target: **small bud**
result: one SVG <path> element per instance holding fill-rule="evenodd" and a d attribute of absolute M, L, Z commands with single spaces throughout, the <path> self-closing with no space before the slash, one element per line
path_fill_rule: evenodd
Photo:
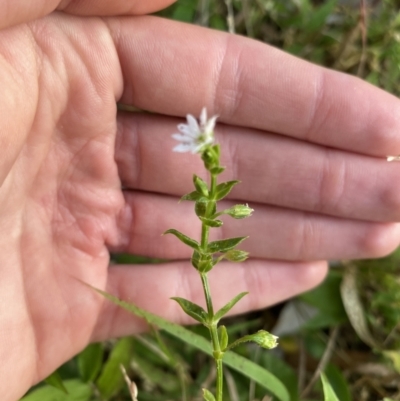
<path fill-rule="evenodd" d="M 251 216 L 254 210 L 252 209 L 246 204 L 247 205 L 236 205 L 230 208 L 225 210 L 223 213 L 227 214 L 236 219 L 240 219 L 245 218 Z"/>
<path fill-rule="evenodd" d="M 278 337 L 264 330 L 261 330 L 256 333 L 250 336 L 252 341 L 256 343 L 260 346 L 264 348 L 269 349 L 275 348 L 278 344 L 277 339 L 279 338 Z"/>
<path fill-rule="evenodd" d="M 230 261 L 235 262 L 241 262 L 245 261 L 248 257 L 249 253 L 245 251 L 234 249 L 229 251 L 224 254 L 224 258 Z"/>

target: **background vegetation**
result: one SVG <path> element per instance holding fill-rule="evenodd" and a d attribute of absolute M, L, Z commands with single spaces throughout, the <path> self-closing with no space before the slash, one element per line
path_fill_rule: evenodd
<path fill-rule="evenodd" d="M 400 400 L 400 251 L 382 260 L 344 262 L 333 267 L 326 281 L 317 289 L 276 307 L 231 319 L 227 324 L 230 336 L 241 335 L 263 328 L 280 335 L 280 347 L 273 352 L 263 351 L 250 345 L 242 346 L 236 351 L 255 361 L 278 377 L 289 391 L 292 400 L 322 400 L 320 373 L 325 372 L 340 401 Z M 290 53 L 322 65 L 357 75 L 395 94 L 400 95 L 400 2 L 393 0 L 374 1 L 306 0 L 181 0 L 160 14 L 165 17 L 246 35 L 279 47 Z M 60 368 L 59 373 L 49 379 L 50 384 L 40 384 L 22 400 L 27 401 L 128 401 L 132 399 L 119 367 L 120 363 L 127 367 L 129 375 L 139 386 L 139 399 L 156 401 L 201 400 L 201 388 L 211 384 L 215 375 L 210 358 L 193 347 L 168 334 L 155 332 L 149 335 L 143 335 L 91 345 L 78 356 Z M 272 400 L 263 388 L 235 371 L 226 369 L 227 400 L 236 401 Z M 135 261 L 143 262 L 143 258 L 125 255 L 115 257 L 116 262 L 125 263 Z M 201 335 L 205 334 L 202 327 L 190 327 L 191 331 Z M 60 391 L 60 376 L 69 394 Z"/>

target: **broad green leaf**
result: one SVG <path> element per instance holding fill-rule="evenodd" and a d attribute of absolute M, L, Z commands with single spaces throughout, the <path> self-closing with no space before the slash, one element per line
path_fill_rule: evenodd
<path fill-rule="evenodd" d="M 85 350 L 80 353 L 77 358 L 78 366 L 82 380 L 85 382 L 90 382 L 94 381 L 97 377 L 101 369 L 102 365 L 104 350 L 102 343 L 94 343 L 86 347 Z"/>
<path fill-rule="evenodd" d="M 63 383 L 68 393 L 67 394 L 52 386 L 48 385 L 39 388 L 33 391 L 29 394 L 22 398 L 20 401 L 88 401 L 92 396 L 92 390 L 89 385 L 78 380 L 65 380 Z"/>
<path fill-rule="evenodd" d="M 289 392 L 291 397 L 291 401 L 299 401 L 298 388 L 298 381 L 297 372 L 283 359 L 277 354 L 270 352 L 261 352 L 259 358 L 259 364 L 269 370 L 273 372 L 276 377 L 284 383 Z"/>
<path fill-rule="evenodd" d="M 96 384 L 99 391 L 103 398 L 108 399 L 110 398 L 121 389 L 124 384 L 124 379 L 120 369 L 120 365 L 128 366 L 133 356 L 133 340 L 130 338 L 123 338 L 116 343 L 109 358 L 104 366 L 100 376 L 97 380 Z"/>
<path fill-rule="evenodd" d="M 204 197 L 208 197 L 209 193 L 208 187 L 207 183 L 195 174 L 193 176 L 193 183 L 197 191 L 197 192 L 201 193 Z"/>
<path fill-rule="evenodd" d="M 172 297 L 171 299 L 176 301 L 181 307 L 186 314 L 187 314 L 197 321 L 203 324 L 207 324 L 207 312 L 200 306 L 190 301 L 183 298 L 177 297 Z"/>
<path fill-rule="evenodd" d="M 232 238 L 210 242 L 208 245 L 207 252 L 210 253 L 214 253 L 219 252 L 224 253 L 234 248 L 243 241 L 249 237 L 235 237 L 237 238 Z"/>
<path fill-rule="evenodd" d="M 217 201 L 222 199 L 228 195 L 231 191 L 235 185 L 239 183 L 239 181 L 235 180 L 234 181 L 230 181 L 219 184 L 216 189 L 216 194 L 215 198 Z"/>
<path fill-rule="evenodd" d="M 131 303 L 123 301 L 112 295 L 88 285 L 91 288 L 115 304 L 138 316 L 143 318 L 150 324 L 157 326 L 172 335 L 178 338 L 182 341 L 198 349 L 211 356 L 212 352 L 210 342 L 203 337 L 192 332 L 179 325 L 170 322 L 158 316 L 144 310 Z M 290 397 L 287 390 L 280 380 L 267 370 L 261 367 L 249 360 L 239 355 L 232 352 L 226 352 L 224 355 L 224 364 L 230 367 L 238 372 L 254 381 L 275 396 L 281 401 L 290 401 Z"/>
<path fill-rule="evenodd" d="M 180 200 L 183 201 L 197 201 L 203 197 L 204 196 L 200 193 L 196 191 L 193 191 L 193 192 L 186 194 L 183 196 L 182 196 Z"/>
<path fill-rule="evenodd" d="M 217 228 L 222 226 L 223 222 L 220 220 L 216 220 L 210 219 L 203 217 L 199 217 L 200 220 L 206 225 L 210 227 Z"/>
<path fill-rule="evenodd" d="M 183 234 L 177 230 L 173 229 L 170 229 L 166 231 L 165 230 L 164 234 L 172 234 L 174 235 L 185 244 L 192 248 L 196 250 L 199 250 L 199 246 L 198 242 Z"/>
<path fill-rule="evenodd" d="M 339 400 L 336 395 L 331 386 L 324 373 L 321 374 L 321 379 L 323 387 L 324 397 L 324 401 L 339 401 Z"/>
<path fill-rule="evenodd" d="M 249 293 L 247 292 L 242 292 L 236 296 L 224 306 L 219 310 L 215 313 L 214 317 L 214 321 L 217 322 L 226 314 L 230 311 L 235 304 L 246 295 Z"/>
<path fill-rule="evenodd" d="M 209 390 L 205 389 L 203 389 L 203 397 L 205 401 L 215 401 L 215 397 L 214 396 Z"/>
<path fill-rule="evenodd" d="M 220 343 L 221 350 L 223 351 L 227 348 L 229 340 L 227 330 L 225 326 L 223 325 L 222 325 L 218 327 L 218 335 Z"/>
<path fill-rule="evenodd" d="M 55 371 L 49 376 L 45 379 L 45 382 L 51 386 L 59 390 L 60 390 L 66 394 L 68 394 L 68 392 L 64 385 L 61 377 L 58 371 Z"/>

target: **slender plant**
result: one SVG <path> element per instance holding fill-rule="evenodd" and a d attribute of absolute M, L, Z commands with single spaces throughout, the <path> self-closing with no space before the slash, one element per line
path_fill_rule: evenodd
<path fill-rule="evenodd" d="M 215 313 L 207 274 L 223 259 L 234 262 L 244 262 L 248 257 L 248 252 L 236 248 L 248 237 L 240 237 L 230 238 L 209 242 L 209 230 L 221 227 L 223 223 L 219 218 L 223 215 L 227 215 L 235 219 L 249 218 L 254 210 L 247 205 L 240 204 L 218 212 L 218 202 L 227 196 L 233 188 L 239 181 L 230 181 L 218 183 L 218 177 L 225 169 L 220 163 L 220 145 L 215 143 L 214 131 L 217 115 L 207 120 L 207 110 L 203 108 L 198 122 L 192 115 L 187 115 L 187 124 L 178 125 L 179 133 L 173 134 L 173 138 L 180 142 L 173 150 L 177 152 L 191 152 L 195 154 L 199 154 L 209 175 L 209 184 L 198 176 L 193 174 L 193 182 L 195 190 L 183 196 L 181 200 L 195 202 L 195 212 L 201 223 L 201 232 L 200 241 L 191 238 L 175 229 L 168 229 L 164 234 L 173 234 L 181 241 L 192 249 L 191 263 L 199 273 L 204 292 L 206 306 L 207 310 L 189 300 L 178 297 L 171 298 L 180 305 L 184 312 L 203 325 L 209 330 L 217 374 L 215 396 L 208 389 L 203 389 L 203 396 L 206 401 L 223 401 L 223 356 L 225 352 L 244 342 L 252 341 L 265 348 L 270 349 L 277 345 L 277 337 L 263 330 L 251 335 L 247 335 L 229 344 L 227 329 L 224 325 L 218 326 L 219 322 L 247 292 L 240 293 Z"/>

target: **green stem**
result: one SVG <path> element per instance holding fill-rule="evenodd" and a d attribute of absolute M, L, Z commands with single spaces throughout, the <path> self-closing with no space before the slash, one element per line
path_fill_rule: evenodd
<path fill-rule="evenodd" d="M 211 341 L 213 349 L 213 356 L 215 360 L 217 373 L 216 388 L 216 401 L 222 401 L 223 391 L 223 368 L 222 361 L 223 353 L 220 346 L 218 334 L 217 325 L 213 323 L 208 328 L 210 333 Z M 208 314 L 211 321 L 213 320 L 214 314 L 212 301 L 208 278 L 206 273 L 202 273 L 200 274 L 205 296 Z"/>
<path fill-rule="evenodd" d="M 209 327 L 210 336 L 213 349 L 213 355 L 215 360 L 217 373 L 216 386 L 216 401 L 222 401 L 223 393 L 223 367 L 222 360 L 223 354 L 220 346 L 217 327 L 217 324 L 212 323 Z M 208 315 L 211 322 L 213 322 L 214 312 L 210 288 L 208 280 L 207 273 L 202 273 L 200 274 L 204 292 L 207 308 Z M 201 242 L 201 246 L 202 250 L 206 251 L 208 246 L 209 231 L 209 227 L 202 223 Z M 210 174 L 211 178 L 209 194 L 211 200 L 215 198 L 217 183 L 217 176 L 213 174 Z M 213 212 L 214 208 L 213 202 L 209 202 L 206 212 L 206 216 L 210 217 Z"/>

